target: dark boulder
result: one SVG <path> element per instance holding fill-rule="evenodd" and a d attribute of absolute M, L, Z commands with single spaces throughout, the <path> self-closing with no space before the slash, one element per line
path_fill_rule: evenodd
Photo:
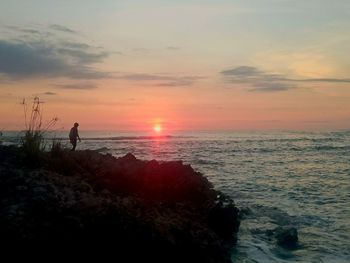
<path fill-rule="evenodd" d="M 291 226 L 284 226 L 282 227 L 278 227 L 274 230 L 270 230 L 266 232 L 267 236 L 275 238 L 277 244 L 282 247 L 288 249 L 294 249 L 298 248 L 298 232 L 296 228 Z"/>
<path fill-rule="evenodd" d="M 231 202 L 225 204 L 224 202 L 218 201 L 216 205 L 210 210 L 207 219 L 209 227 L 213 229 L 219 236 L 226 240 L 230 239 L 233 240 L 237 240 L 235 235 L 238 231 L 240 223 L 239 216 L 238 217 L 239 212 L 238 208 Z"/>

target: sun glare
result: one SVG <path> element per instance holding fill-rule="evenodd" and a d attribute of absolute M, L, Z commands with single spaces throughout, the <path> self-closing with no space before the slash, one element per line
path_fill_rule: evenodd
<path fill-rule="evenodd" d="M 156 124 L 153 128 L 156 133 L 160 133 L 162 130 L 162 128 L 160 124 Z"/>

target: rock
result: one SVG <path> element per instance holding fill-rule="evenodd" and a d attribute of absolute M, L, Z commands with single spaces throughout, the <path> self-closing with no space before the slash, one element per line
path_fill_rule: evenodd
<path fill-rule="evenodd" d="M 250 217 L 253 213 L 251 209 L 248 207 L 242 207 L 244 208 L 240 208 L 240 211 L 239 216 L 241 219 L 245 219 Z"/>
<path fill-rule="evenodd" d="M 132 162 L 137 160 L 135 156 L 131 153 L 127 153 L 125 156 L 120 158 L 120 160 L 122 160 L 124 162 Z"/>
<path fill-rule="evenodd" d="M 210 211 L 208 215 L 208 223 L 210 227 L 224 239 L 236 239 L 236 236 L 233 235 L 238 232 L 238 228 L 240 224 L 238 215 L 239 211 L 233 204 L 232 202 L 225 206 L 223 202 L 219 201 Z"/>
<path fill-rule="evenodd" d="M 277 244 L 285 248 L 292 249 L 294 249 L 298 247 L 298 233 L 296 228 L 291 226 L 286 226 L 288 227 L 279 227 L 276 229 L 275 230 L 275 234 L 274 234 L 277 241 Z"/>
<path fill-rule="evenodd" d="M 39 166 L 26 166 L 26 162 L 21 162 L 22 154 L 18 148 L 0 147 L 0 171 L 0 242 L 5 243 L 10 240 L 16 243 L 30 244 L 34 242 L 68 244 L 73 247 L 77 244 L 93 247 L 97 252 L 97 247 L 101 247 L 101 254 L 106 253 L 105 247 L 113 244 L 113 257 L 125 253 L 130 257 L 140 257 L 139 260 L 154 262 L 180 262 L 225 263 L 230 262 L 230 254 L 240 223 L 237 209 L 232 200 L 213 189 L 213 185 L 201 174 L 197 172 L 189 165 L 185 165 L 180 161 L 169 162 L 147 161 L 140 160 L 130 153 L 118 159 L 110 155 L 103 155 L 94 151 L 61 151 L 59 155 L 43 154 L 38 162 Z"/>

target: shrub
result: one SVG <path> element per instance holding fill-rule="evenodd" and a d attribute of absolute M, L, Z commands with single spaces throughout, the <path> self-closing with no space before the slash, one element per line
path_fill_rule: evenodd
<path fill-rule="evenodd" d="M 54 140 L 53 138 L 51 147 L 50 152 L 52 156 L 58 156 L 62 153 L 63 149 L 61 142 L 61 140 L 55 139 Z"/>
<path fill-rule="evenodd" d="M 33 161 L 39 158 L 41 154 L 46 148 L 46 143 L 44 139 L 44 135 L 49 129 L 53 127 L 58 120 L 58 118 L 52 118 L 44 127 L 42 122 L 43 114 L 42 101 L 40 101 L 39 97 L 34 97 L 30 113 L 29 115 L 26 100 L 24 99 L 22 103 L 24 108 L 25 126 L 26 127 L 24 135 L 21 139 L 21 144 L 25 154 L 27 158 Z"/>

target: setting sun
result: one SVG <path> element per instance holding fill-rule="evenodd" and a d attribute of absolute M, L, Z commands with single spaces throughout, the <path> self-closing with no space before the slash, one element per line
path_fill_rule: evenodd
<path fill-rule="evenodd" d="M 160 124 L 156 124 L 153 128 L 156 133 L 160 133 L 162 130 L 162 128 Z"/>

